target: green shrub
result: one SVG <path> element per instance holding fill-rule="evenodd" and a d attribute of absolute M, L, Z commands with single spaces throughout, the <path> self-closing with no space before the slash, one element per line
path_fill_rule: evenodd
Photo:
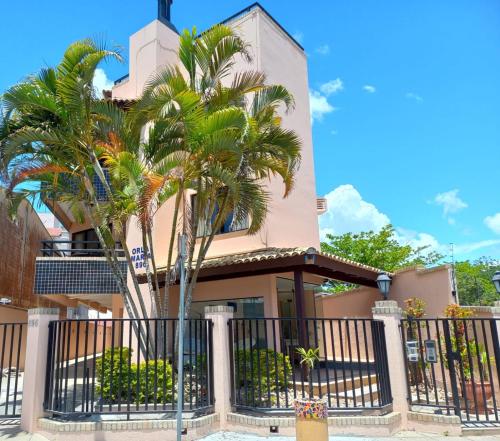
<path fill-rule="evenodd" d="M 102 398 L 107 402 L 113 402 L 122 401 L 129 398 L 128 384 L 130 378 L 132 391 L 136 391 L 136 368 L 135 364 L 131 364 L 130 369 L 128 363 L 133 351 L 126 347 L 121 348 L 107 349 L 102 357 L 96 360 L 96 379 L 98 383 L 97 390 L 97 394 L 102 394 Z"/>
<path fill-rule="evenodd" d="M 240 350 L 236 351 L 235 369 L 236 371 L 236 383 L 241 387 L 245 386 L 249 389 L 253 388 L 256 394 L 260 390 L 263 396 L 269 391 L 274 392 L 278 389 L 281 390 L 286 386 L 285 377 L 285 368 L 286 370 L 286 376 L 288 383 L 292 377 L 292 368 L 290 362 L 289 357 L 281 353 L 276 352 L 270 349 L 253 349 L 251 350 Z"/>
<path fill-rule="evenodd" d="M 146 395 L 148 403 L 154 402 L 156 393 L 156 399 L 158 403 L 169 402 L 172 398 L 172 366 L 167 361 L 166 363 L 162 360 L 150 360 L 146 363 L 145 361 L 140 363 L 139 368 L 140 387 L 139 388 L 139 402 L 143 404 L 146 400 Z"/>
<path fill-rule="evenodd" d="M 103 357 L 96 361 L 96 369 L 97 391 L 106 403 L 126 402 L 130 398 L 133 403 L 142 404 L 146 402 L 146 395 L 148 403 L 154 402 L 156 393 L 156 401 L 160 403 L 170 401 L 172 397 L 172 367 L 169 363 L 162 360 L 148 360 L 146 369 L 146 361 L 141 362 L 138 367 L 136 363 L 129 364 L 129 357 L 132 357 L 132 350 L 126 347 L 106 350 Z"/>

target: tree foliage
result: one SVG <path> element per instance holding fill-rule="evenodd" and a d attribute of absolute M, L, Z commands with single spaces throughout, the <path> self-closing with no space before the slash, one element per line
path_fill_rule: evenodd
<path fill-rule="evenodd" d="M 300 163 L 300 141 L 296 133 L 281 126 L 281 115 L 294 107 L 293 97 L 282 85 L 267 84 L 265 75 L 257 71 L 236 71 L 236 59 L 251 60 L 247 44 L 228 26 L 218 25 L 199 36 L 195 29 L 183 32 L 180 38 L 179 65 L 168 66 L 150 78 L 141 97 L 128 113 L 97 96 L 92 83 L 97 66 L 110 59 L 121 59 L 120 55 L 91 40 L 81 40 L 70 45 L 58 66 L 43 69 L 5 92 L 0 117 L 0 169 L 2 181 L 8 189 L 13 208 L 23 197 L 36 196 L 50 203 L 62 203 L 69 207 L 76 222 L 89 221 L 96 232 L 119 287 L 128 315 L 137 318 L 150 316 L 131 257 L 126 234 L 136 222 L 142 242 L 149 297 L 154 317 L 168 317 L 169 286 L 176 281 L 178 262 L 175 242 L 180 231 L 188 237 L 187 288 L 186 316 L 198 274 L 216 232 L 231 214 L 234 224 L 249 220 L 248 235 L 258 232 L 267 216 L 269 195 L 265 181 L 275 176 L 282 180 L 285 198 L 293 188 L 295 175 Z M 155 258 L 153 235 L 153 219 L 158 210 L 168 202 L 172 204 L 172 224 L 163 226 L 170 237 L 165 276 L 166 289 L 160 290 L 159 270 Z M 120 243 L 127 260 L 131 284 L 121 272 L 115 242 Z M 105 192 L 106 198 L 96 192 L 97 183 Z M 196 194 L 196 206 L 192 208 L 190 195 Z M 197 233 L 200 229 L 204 233 L 197 242 Z M 137 334 L 140 325 L 133 322 Z"/>
<path fill-rule="evenodd" d="M 436 264 L 443 256 L 433 251 L 429 251 L 428 247 L 424 246 L 415 248 L 409 244 L 403 244 L 397 239 L 395 230 L 392 225 L 386 225 L 378 232 L 371 231 L 358 233 L 346 233 L 342 235 L 334 235 L 328 234 L 326 241 L 321 243 L 321 248 L 323 252 L 329 253 L 390 272 L 406 267 L 416 265 L 429 265 Z"/>
<path fill-rule="evenodd" d="M 327 234 L 326 241 L 321 243 L 321 251 L 348 259 L 389 272 L 415 265 L 422 265 L 426 266 L 435 264 L 443 258 L 440 254 L 425 247 L 414 247 L 409 244 L 403 244 L 398 240 L 394 227 L 388 224 L 378 232 L 371 231 L 358 233 L 347 233 L 340 235 Z M 329 283 L 331 291 L 339 292 L 353 287 L 349 284 L 333 281 Z"/>
<path fill-rule="evenodd" d="M 475 261 L 463 261 L 455 263 L 455 271 L 457 283 L 458 297 L 461 305 L 492 305 L 495 301 L 500 300 L 500 296 L 497 292 L 492 282 L 492 278 L 495 272 L 500 270 L 500 264 L 492 259 L 487 257 L 483 257 Z"/>

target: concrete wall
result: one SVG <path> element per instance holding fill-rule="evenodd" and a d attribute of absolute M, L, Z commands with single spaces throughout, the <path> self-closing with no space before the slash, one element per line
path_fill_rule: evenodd
<path fill-rule="evenodd" d="M 404 308 L 404 300 L 413 297 L 418 297 L 426 302 L 426 314 L 430 317 L 442 316 L 447 305 L 457 302 L 452 294 L 451 269 L 447 264 L 433 268 L 427 269 L 411 268 L 398 272 L 394 275 L 388 299 L 397 301 L 399 307 Z M 378 289 L 365 287 L 360 288 L 335 295 L 319 297 L 317 303 L 324 317 L 372 317 L 371 310 L 376 300 L 383 300 Z"/>
<path fill-rule="evenodd" d="M 235 232 L 216 237 L 209 252 L 209 256 L 249 251 L 267 247 L 319 247 L 319 234 L 316 205 L 316 197 L 308 87 L 307 58 L 301 48 L 258 7 L 229 22 L 248 44 L 253 60 L 249 63 L 242 59 L 236 60 L 235 71 L 260 70 L 266 73 L 269 83 L 284 84 L 295 97 L 296 107 L 288 116 L 283 113 L 283 125 L 296 131 L 303 142 L 301 166 L 293 193 L 283 200 L 284 187 L 278 178 L 272 178 L 265 184 L 271 194 L 270 211 L 262 231 L 250 237 L 243 232 Z M 177 64 L 178 35 L 159 21 L 155 20 L 130 37 L 129 78 L 113 88 L 113 98 L 132 99 L 140 95 L 148 78 L 167 64 Z M 157 266 L 166 265 L 172 220 L 173 201 L 168 201 L 158 211 L 154 218 L 153 236 Z M 140 247 L 142 242 L 136 223 L 132 218 L 128 226 L 128 243 L 131 248 Z M 150 308 L 147 292 L 143 289 L 144 296 Z"/>
<path fill-rule="evenodd" d="M 12 221 L 9 216 L 7 203 L 3 194 L 0 190 L 0 242 L 1 246 L 0 259 L 0 297 L 6 297 L 12 300 L 11 306 L 25 309 L 38 306 L 49 307 L 52 303 L 34 294 L 35 259 L 39 252 L 42 240 L 50 240 L 51 237 L 31 205 L 27 202 L 22 203 L 18 209 L 16 221 Z"/>
<path fill-rule="evenodd" d="M 404 300 L 412 297 L 416 297 L 420 298 L 426 302 L 426 314 L 431 317 L 442 316 L 447 305 L 458 302 L 452 294 L 452 281 L 451 268 L 448 264 L 433 268 L 427 269 L 420 269 L 412 268 L 398 272 L 393 279 L 389 299 L 397 301 L 400 307 L 404 307 Z"/>

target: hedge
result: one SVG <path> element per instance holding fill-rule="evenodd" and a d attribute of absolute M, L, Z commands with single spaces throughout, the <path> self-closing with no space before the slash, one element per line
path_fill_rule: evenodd
<path fill-rule="evenodd" d="M 137 364 L 133 363 L 129 364 L 129 357 L 132 357 L 132 350 L 126 347 L 105 350 L 104 356 L 96 361 L 97 392 L 102 395 L 102 399 L 107 403 L 125 402 L 130 398 L 133 403 L 143 404 L 147 401 L 149 403 L 155 401 L 155 393 L 157 402 L 169 402 L 172 398 L 172 366 L 163 360 L 151 360 Z"/>
<path fill-rule="evenodd" d="M 237 350 L 235 356 L 236 384 L 240 387 L 245 387 L 249 390 L 253 390 L 252 394 L 259 395 L 259 390 L 263 397 L 267 396 L 268 391 L 273 392 L 284 389 L 287 384 L 285 380 L 285 370 L 288 383 L 292 377 L 292 368 L 288 356 L 270 349 L 253 349 L 251 350 Z"/>

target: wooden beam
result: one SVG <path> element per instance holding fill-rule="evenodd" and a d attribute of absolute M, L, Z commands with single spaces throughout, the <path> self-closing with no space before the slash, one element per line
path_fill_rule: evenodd
<path fill-rule="evenodd" d="M 298 329 L 299 343 L 300 347 L 308 349 L 307 327 L 305 320 L 305 298 L 303 278 L 303 272 L 297 269 L 294 273 L 294 293 L 296 314 L 298 321 Z"/>
<path fill-rule="evenodd" d="M 378 273 L 372 270 L 347 263 L 336 261 L 323 256 L 316 255 L 313 261 L 307 260 L 305 255 L 282 257 L 272 259 L 266 259 L 249 262 L 230 264 L 218 266 L 202 268 L 198 278 L 198 282 L 204 282 L 249 277 L 253 277 L 261 275 L 287 273 L 297 271 L 323 276 L 323 277 L 364 286 L 377 287 L 376 280 Z M 139 283 L 147 283 L 145 275 L 139 275 Z M 164 283 L 159 283 L 163 287 Z"/>

